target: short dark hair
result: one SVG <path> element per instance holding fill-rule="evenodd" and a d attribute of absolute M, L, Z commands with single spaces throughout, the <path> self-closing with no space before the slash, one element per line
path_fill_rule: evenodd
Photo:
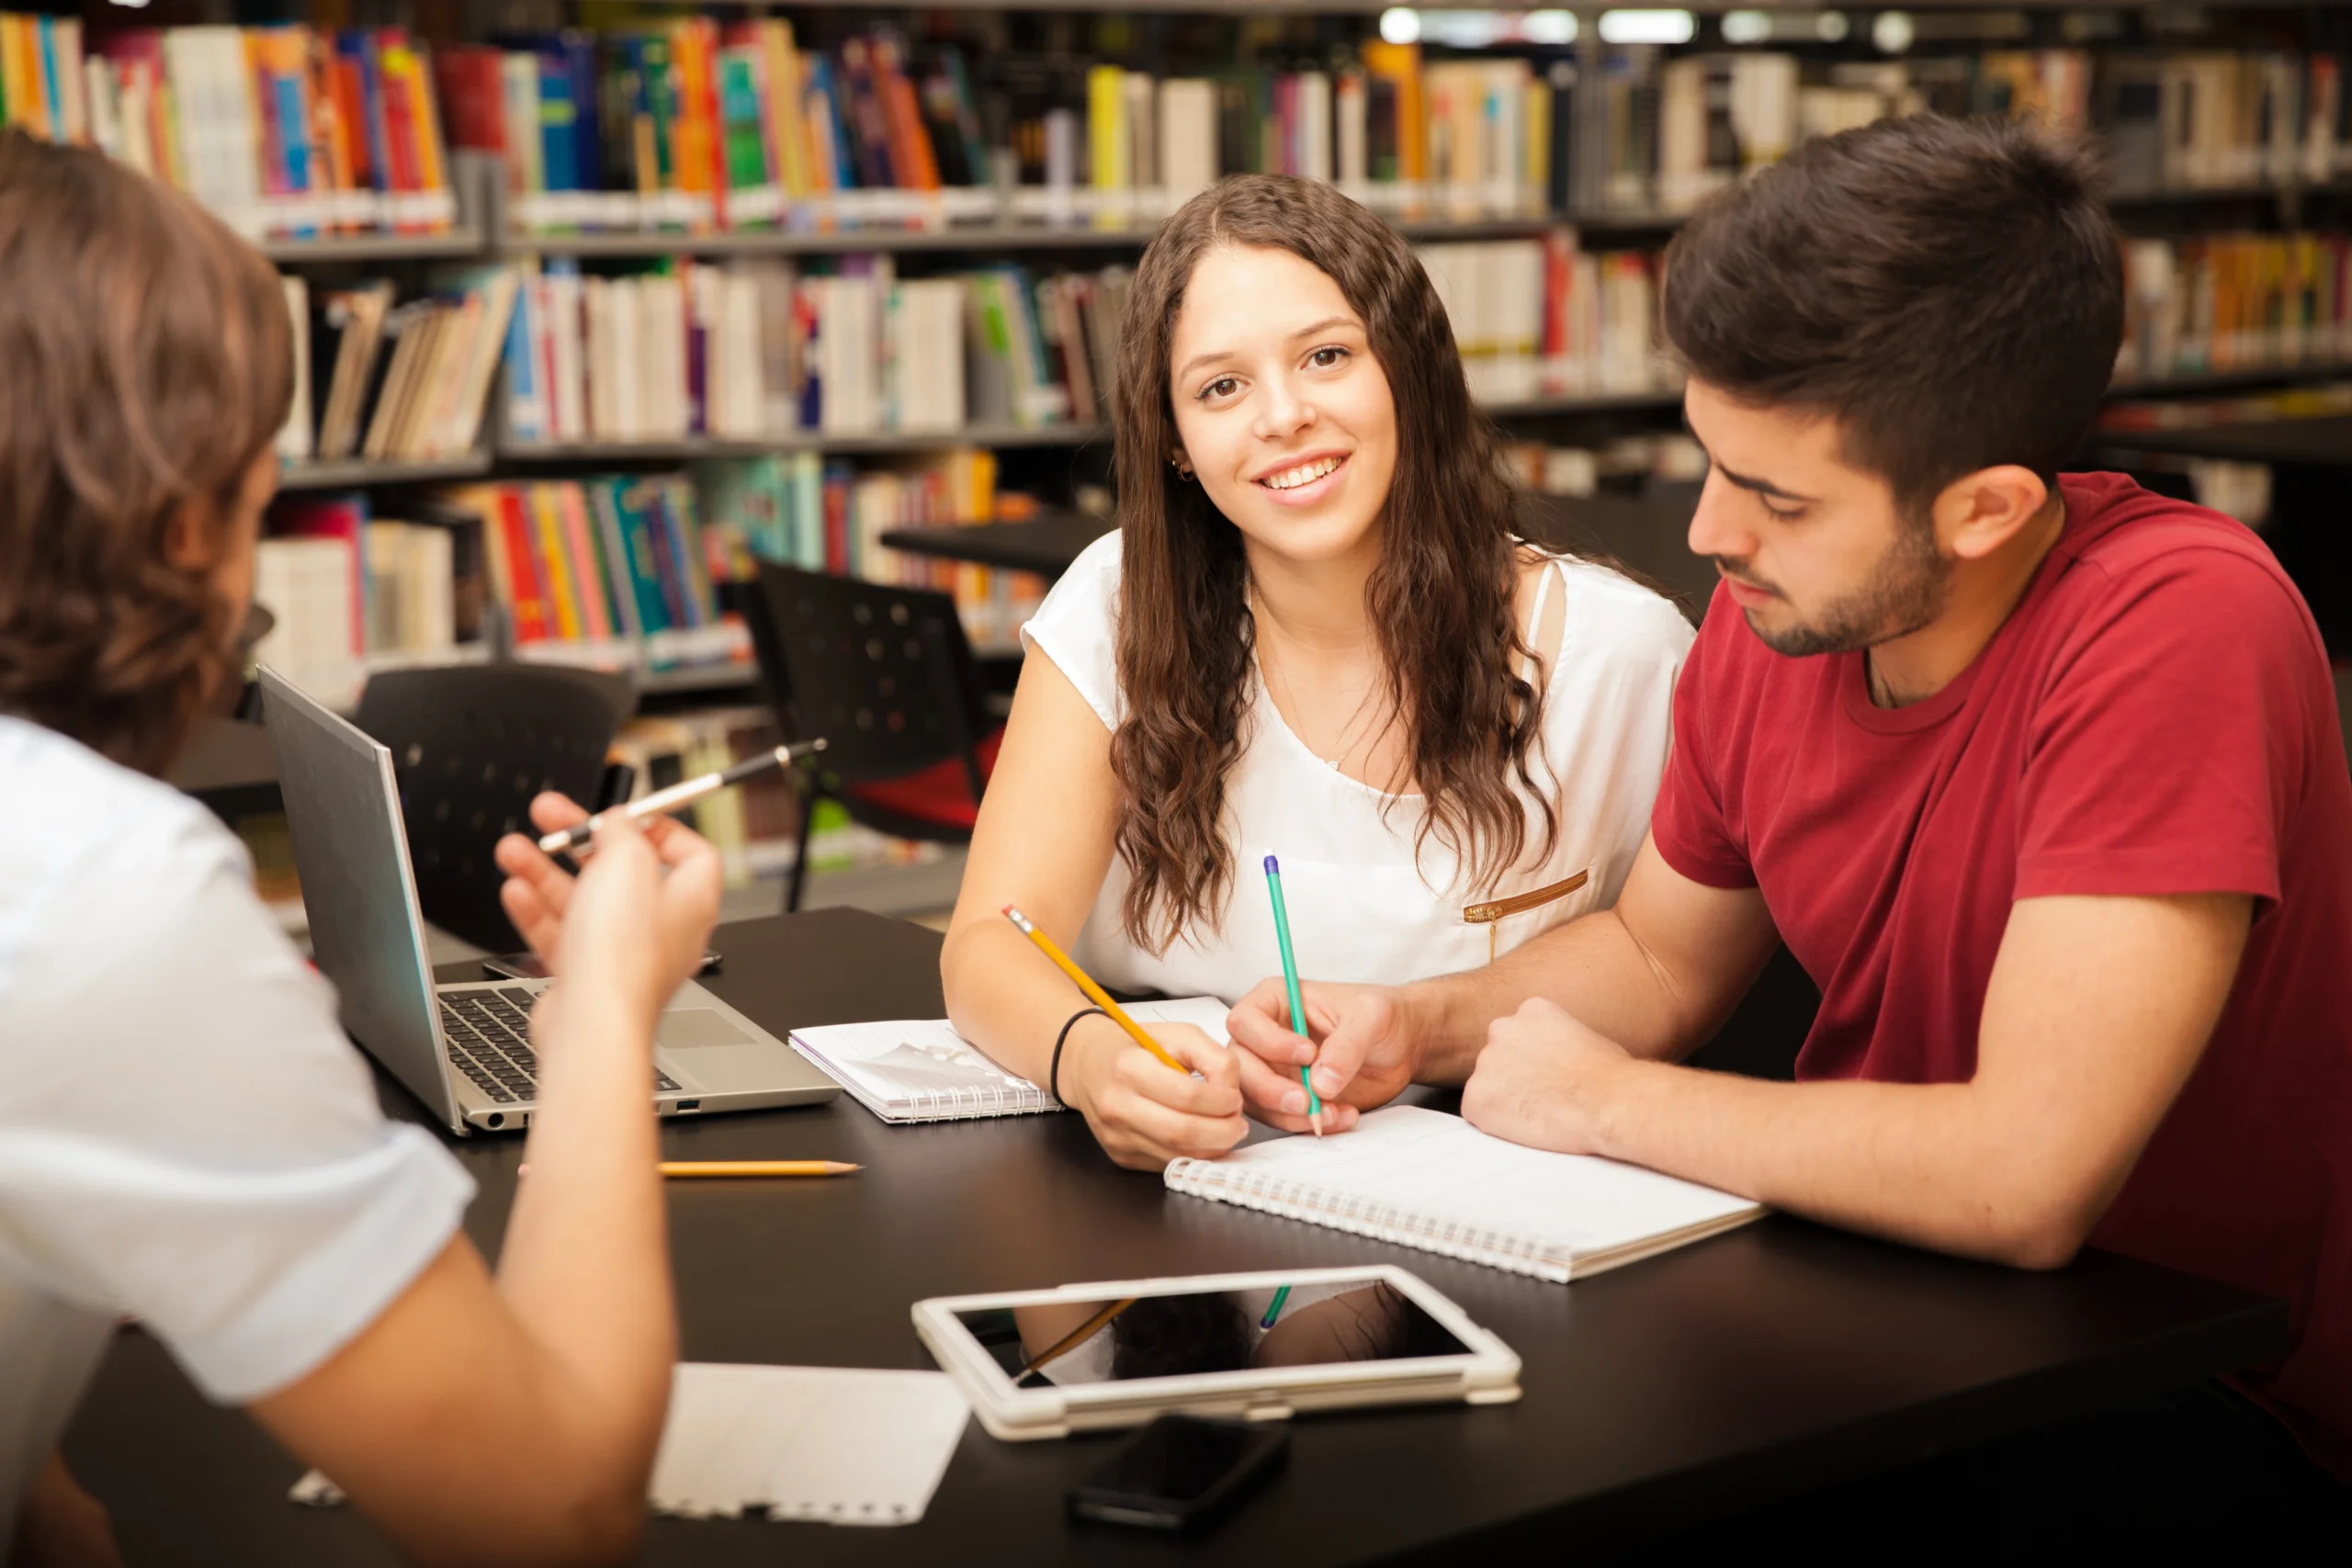
<path fill-rule="evenodd" d="M 1813 140 L 1697 212 L 1668 249 L 1661 300 L 1664 335 L 1690 374 L 1746 404 L 1815 409 L 1840 423 L 1850 462 L 1886 479 L 1905 513 L 1917 516 L 1951 480 L 1986 467 L 2017 463 L 2050 481 L 2091 428 L 2116 365 L 2125 312 L 2120 245 L 2098 194 L 2099 163 L 2086 146 L 2024 120 L 1914 115 Z"/>
<path fill-rule="evenodd" d="M 229 538 L 242 482 L 285 420 L 292 391 L 291 323 L 281 282 L 266 260 L 190 199 L 88 149 L 54 145 L 0 130 L 0 711 L 30 719 L 140 770 L 159 773 L 233 661 L 233 613 L 208 570 L 174 562 L 167 547 L 176 517 L 192 511 L 216 558 Z"/>

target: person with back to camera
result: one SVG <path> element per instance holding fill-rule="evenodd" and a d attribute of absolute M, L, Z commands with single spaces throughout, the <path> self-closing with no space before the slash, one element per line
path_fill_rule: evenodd
<path fill-rule="evenodd" d="M 535 1176 L 514 1202 L 494 1277 L 458 1226 L 473 1186 L 429 1131 L 384 1120 L 370 1075 L 338 1027 L 334 1000 L 255 897 L 243 848 L 204 807 L 159 781 L 198 713 L 240 674 L 237 650 L 294 374 L 284 293 L 269 264 L 190 200 L 85 150 L 0 131 L 0 1558 L 24 1568 L 117 1562 L 108 1519 L 58 1461 L 57 1441 L 122 1317 L 137 1316 L 211 1400 L 244 1405 L 294 1455 L 324 1470 L 404 1555 L 433 1563 L 582 1563 L 633 1561 L 676 1347 L 650 1087 L 654 1019 L 698 959 L 718 911 L 720 871 L 712 849 L 676 822 L 607 829 L 577 886 L 519 837 L 500 847 L 509 913 L 561 982 L 535 1010 L 541 1094 L 526 1147 Z M 571 825 L 579 807 L 545 795 L 533 807 L 542 829 Z"/>
<path fill-rule="evenodd" d="M 2352 790 L 2324 648 L 2303 599 L 2255 535 L 2227 516 L 2149 493 L 2122 475 L 2058 472 L 2092 427 L 2117 359 L 2124 307 L 2120 246 L 2084 150 L 2024 123 L 1916 116 L 1810 141 L 1697 213 L 1668 248 L 1661 300 L 1666 336 L 1687 367 L 1686 417 L 1713 462 L 1689 535 L 1724 578 L 1676 694 L 1676 745 L 1645 843 L 1615 908 L 1558 928 L 1487 969 L 1403 987 L 1307 987 L 1314 1047 L 1291 1037 L 1280 986 L 1263 984 L 1230 1018 L 1248 1094 L 1267 1118 L 1303 1129 L 1302 1061 L 1323 1094 L 1368 1109 L 1413 1081 L 1464 1085 L 1464 1114 L 1489 1133 L 1541 1147 L 1608 1156 L 1721 1187 L 1821 1221 L 2018 1268 L 2058 1268 L 2088 1244 L 2289 1300 L 2293 1348 L 2282 1359 L 1729 1524 L 1694 1559 L 1779 1542 L 1819 1561 L 2352 1561 L 2343 1477 L 2352 1477 Z M 1782 941 L 1822 991 L 1792 1085 L 1675 1066 L 1714 1032 Z"/>
<path fill-rule="evenodd" d="M 1492 429 L 1473 405 L 1443 306 L 1410 247 L 1366 209 L 1317 182 L 1262 175 L 1228 179 L 1170 218 L 1140 259 L 1121 337 L 1114 404 L 1121 527 L 1082 554 L 1023 631 L 1029 650 L 942 957 L 948 1011 L 965 1037 L 1080 1111 L 1114 1160 L 1143 1168 L 1230 1149 L 1246 1128 L 1235 1063 L 1200 1030 L 1163 1024 L 1151 1032 L 1198 1076 L 1172 1073 L 1096 1013 L 999 912 L 1015 904 L 1110 988 L 1236 998 L 1280 962 L 1260 863 L 1279 855 L 1302 972 L 1330 979 L 1395 979 L 1464 969 L 1615 895 L 1641 840 L 1668 749 L 1670 694 L 1691 630 L 1672 604 L 1608 568 L 1544 552 L 1519 539 Z M 1474 904 L 1519 898 L 1501 920 L 1464 919 Z"/>

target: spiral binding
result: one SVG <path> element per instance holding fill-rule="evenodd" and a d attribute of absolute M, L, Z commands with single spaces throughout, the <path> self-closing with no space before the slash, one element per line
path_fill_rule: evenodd
<path fill-rule="evenodd" d="M 1568 1277 L 1568 1260 L 1556 1258 L 1541 1240 L 1461 1220 L 1438 1218 L 1392 1202 L 1333 1194 L 1306 1180 L 1279 1178 L 1262 1170 L 1237 1172 L 1209 1162 L 1187 1159 L 1170 1165 L 1165 1180 L 1172 1190 L 1517 1273 L 1563 1280 Z"/>
<path fill-rule="evenodd" d="M 958 1086 L 933 1090 L 889 1104 L 891 1113 L 923 1120 L 958 1120 L 1005 1114 L 1038 1113 L 1058 1109 L 1045 1091 L 1024 1080 L 1008 1078 L 1006 1083 L 987 1088 Z"/>

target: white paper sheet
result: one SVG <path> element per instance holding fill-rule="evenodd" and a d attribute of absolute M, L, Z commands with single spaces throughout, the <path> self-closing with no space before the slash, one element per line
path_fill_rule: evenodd
<path fill-rule="evenodd" d="M 648 1494 L 656 1512 L 688 1517 L 734 1517 L 763 1511 L 771 1517 L 860 1526 L 900 1526 L 920 1521 L 957 1446 L 968 1412 L 967 1401 L 945 1373 L 925 1371 L 688 1363 L 674 1368 L 672 1401 Z M 322 1507 L 344 1502 L 342 1492 L 313 1470 L 294 1483 L 292 1501 Z"/>
<path fill-rule="evenodd" d="M 950 1378 L 940 1372 L 689 1363 L 677 1367 L 670 1411 L 650 1491 L 656 1510 L 692 1517 L 737 1515 L 763 1507 L 772 1517 L 873 1527 L 919 1521 L 946 1469 L 966 1423 L 968 1406 Z"/>

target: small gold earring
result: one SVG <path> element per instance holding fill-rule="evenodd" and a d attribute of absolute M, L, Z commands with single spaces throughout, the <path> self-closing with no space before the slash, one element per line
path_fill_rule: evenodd
<path fill-rule="evenodd" d="M 1176 469 L 1182 479 L 1191 480 L 1194 476 L 1193 469 L 1182 457 L 1170 457 L 1170 466 Z"/>

